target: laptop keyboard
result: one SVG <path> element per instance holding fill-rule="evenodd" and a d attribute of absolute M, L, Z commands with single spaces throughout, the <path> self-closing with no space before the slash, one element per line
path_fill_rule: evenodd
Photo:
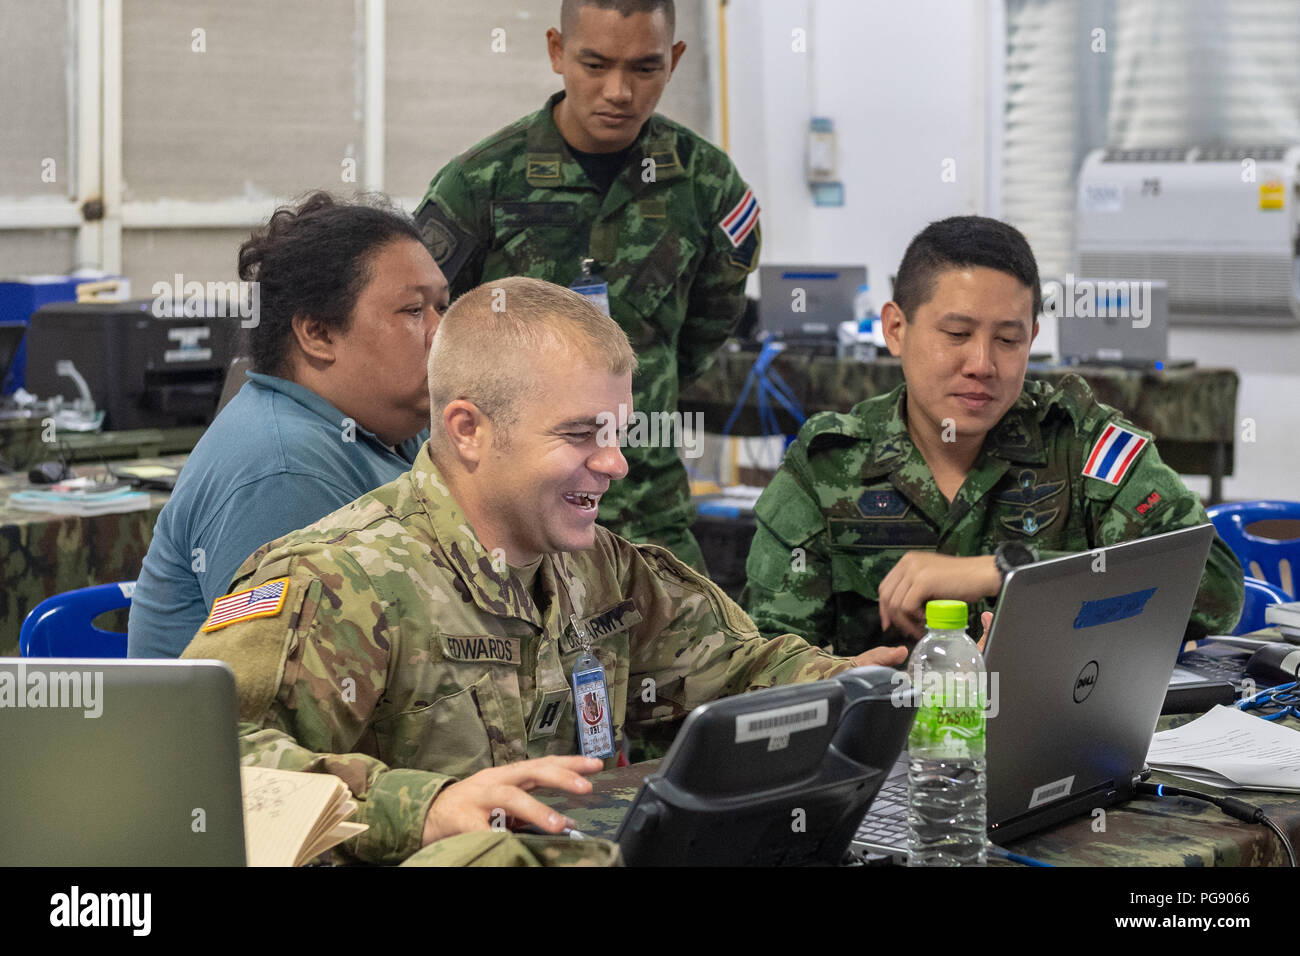
<path fill-rule="evenodd" d="M 1178 666 L 1194 672 L 1209 680 L 1221 680 L 1236 684 L 1242 680 L 1244 667 L 1249 658 L 1249 653 L 1236 649 L 1223 650 L 1216 648 L 1219 653 L 1208 653 L 1200 649 L 1183 653 L 1178 660 Z"/>
<path fill-rule="evenodd" d="M 887 846 L 901 847 L 907 844 L 907 776 L 890 777 L 881 788 L 867 815 L 860 824 L 855 837 L 855 841 Z"/>

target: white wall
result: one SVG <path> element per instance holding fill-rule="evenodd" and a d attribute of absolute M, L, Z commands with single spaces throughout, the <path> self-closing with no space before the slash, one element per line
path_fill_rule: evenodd
<path fill-rule="evenodd" d="M 734 0 L 728 5 L 727 42 L 731 155 L 758 194 L 763 211 L 763 263 L 865 264 L 878 306 L 889 296 L 889 282 L 911 237 L 933 219 L 986 211 L 985 1 L 926 0 L 897 4 L 880 0 Z M 810 117 L 830 116 L 838 134 L 838 164 L 847 199 L 843 208 L 815 208 L 807 183 L 804 158 Z M 955 161 L 955 182 L 943 181 L 944 160 Z M 805 31 L 806 52 L 795 51 L 796 30 Z"/>

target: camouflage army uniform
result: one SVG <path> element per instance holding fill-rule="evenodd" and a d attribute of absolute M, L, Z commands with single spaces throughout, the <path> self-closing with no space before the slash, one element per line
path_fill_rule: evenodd
<path fill-rule="evenodd" d="M 603 195 L 573 156 L 553 120 L 552 109 L 564 94 L 559 92 L 538 112 L 501 130 L 452 161 L 437 174 L 415 216 L 427 244 L 449 282 L 453 298 L 478 284 L 506 276 L 524 275 L 568 286 L 581 275 L 580 256 L 595 259 L 593 270 L 607 281 L 611 316 L 629 336 L 641 364 L 633 382 L 634 406 L 641 413 L 677 412 L 679 386 L 699 377 L 743 314 L 745 277 L 756 265 L 761 234 L 756 223 L 737 247 L 720 225 L 750 192 L 726 154 L 684 127 L 655 114 L 647 121 L 620 174 Z M 629 540 L 661 543 L 699 571 L 704 560 L 689 530 L 693 517 L 686 472 L 673 447 L 633 447 L 626 450 L 630 473 L 600 500 L 600 522 Z"/>
<path fill-rule="evenodd" d="M 814 416 L 803 427 L 778 472 L 756 504 L 757 530 L 747 562 L 747 588 L 742 600 L 762 633 L 794 633 L 846 655 L 897 641 L 898 634 L 882 635 L 877 600 L 879 583 L 907 550 L 929 550 L 957 556 L 988 555 L 1004 540 L 1029 543 L 1046 559 L 1208 521 L 1200 501 L 1161 460 L 1152 442 L 1144 445 L 1117 485 L 1083 474 L 1086 459 L 1108 424 L 1114 422 L 1146 438 L 1151 436 L 1123 421 L 1115 409 L 1097 402 L 1082 379 L 1068 375 L 1056 386 L 1026 381 L 1021 396 L 991 432 L 951 507 L 909 435 L 905 418 L 906 385 L 859 404 L 846 414 L 828 412 Z M 1226 545 L 1215 538 L 1188 628 L 1192 635 L 1230 632 L 1239 617 L 1243 597 L 1242 568 Z M 992 603 L 984 600 L 971 607 L 971 627 Z"/>
<path fill-rule="evenodd" d="M 599 527 L 594 550 L 544 556 L 530 592 L 509 568 L 499 574 L 445 486 L 425 446 L 412 470 L 310 526 L 265 545 L 247 559 L 232 582 L 232 593 L 284 578 L 287 596 L 277 612 L 197 635 L 184 657 L 225 659 L 235 672 L 241 711 L 241 750 L 245 763 L 336 773 L 361 801 L 359 820 L 371 826 L 352 849 L 364 861 L 395 862 L 418 850 L 429 803 L 444 786 L 477 770 L 550 754 L 575 754 L 574 715 L 568 681 L 579 647 L 570 616 L 585 624 L 606 674 L 616 750 L 626 727 L 674 723 L 701 702 L 755 688 L 827 677 L 853 665 L 789 636 L 763 641 L 747 616 L 716 587 L 660 548 L 630 544 Z"/>

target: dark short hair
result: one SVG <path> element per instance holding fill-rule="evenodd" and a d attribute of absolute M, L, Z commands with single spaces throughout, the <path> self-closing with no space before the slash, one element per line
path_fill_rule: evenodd
<path fill-rule="evenodd" d="M 932 222 L 910 242 L 900 265 L 894 284 L 893 298 L 910 323 L 915 311 L 933 296 L 939 273 L 953 268 L 986 267 L 1012 275 L 1033 291 L 1032 325 L 1042 310 L 1042 295 L 1037 264 L 1030 246 L 1021 232 L 1007 223 L 981 216 L 959 216 Z"/>
<path fill-rule="evenodd" d="M 653 13 L 661 10 L 664 14 L 670 39 L 675 35 L 675 7 L 674 0 L 563 0 L 561 10 L 561 33 L 567 36 L 576 24 L 579 9 L 586 6 L 592 6 L 604 10 L 614 10 L 624 17 L 642 13 Z"/>
<path fill-rule="evenodd" d="M 278 207 L 265 226 L 256 229 L 238 249 L 238 272 L 241 280 L 258 283 L 259 311 L 257 324 L 248 330 L 245 346 L 255 372 L 282 376 L 287 370 L 287 358 L 293 334 L 291 325 L 294 315 L 309 315 L 332 330 L 347 331 L 359 295 L 371 278 L 370 262 L 381 247 L 402 238 L 422 243 L 420 233 L 408 215 L 392 206 L 385 196 L 365 193 L 350 201 L 338 199 L 327 192 L 317 190 L 296 204 Z"/>

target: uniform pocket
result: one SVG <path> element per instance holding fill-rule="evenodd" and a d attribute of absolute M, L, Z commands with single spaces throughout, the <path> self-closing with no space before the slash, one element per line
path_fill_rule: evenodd
<path fill-rule="evenodd" d="M 441 772 L 462 778 L 497 763 L 493 739 L 500 738 L 502 729 L 502 707 L 491 671 L 483 673 L 472 683 L 431 703 L 378 721 L 374 727 L 380 759 L 391 766 Z"/>
<path fill-rule="evenodd" d="M 567 267 L 576 274 L 578 266 L 576 245 L 580 242 L 585 246 L 585 238 L 578 238 L 575 231 L 583 228 L 579 222 L 579 211 L 576 204 L 565 202 L 497 202 L 492 204 L 493 256 L 499 256 L 510 274 L 521 274 L 551 280 L 564 273 Z M 563 262 L 571 253 L 572 263 Z"/>
<path fill-rule="evenodd" d="M 877 601 L 879 584 L 905 552 L 901 551 L 875 552 L 853 552 L 831 551 L 832 591 L 836 593 L 855 593 L 870 601 Z"/>
<path fill-rule="evenodd" d="M 665 344 L 674 344 L 685 316 L 685 309 L 661 309 L 664 299 L 682 287 L 680 294 L 684 296 L 691 280 L 698 247 L 689 239 L 675 231 L 667 231 L 651 248 L 638 258 L 640 265 L 621 294 L 626 303 L 654 328 Z"/>

